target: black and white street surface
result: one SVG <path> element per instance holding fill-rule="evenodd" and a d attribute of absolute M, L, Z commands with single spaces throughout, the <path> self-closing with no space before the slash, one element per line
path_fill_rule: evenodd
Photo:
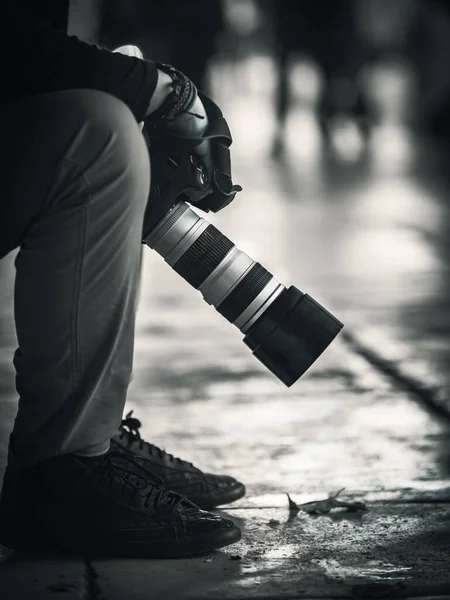
<path fill-rule="evenodd" d="M 211 219 L 233 241 L 283 281 L 310 293 L 346 323 L 339 338 L 298 383 L 288 390 L 260 365 L 241 341 L 241 336 L 153 252 L 146 249 L 137 331 L 134 378 L 129 393 L 128 409 L 143 422 L 143 437 L 206 470 L 234 475 L 248 486 L 246 498 L 221 510 L 243 527 L 243 541 L 211 555 L 179 560 L 84 560 L 12 555 L 5 551 L 0 567 L 0 597 L 4 600 L 61 598 L 91 600 L 202 600 L 342 598 L 450 598 L 450 190 L 445 179 L 446 155 L 425 139 L 414 137 L 401 126 L 401 107 L 405 81 L 393 70 L 376 74 L 372 83 L 384 114 L 364 151 L 354 129 L 343 123 L 336 137 L 334 153 L 324 147 L 310 109 L 295 106 L 288 124 L 284 159 L 270 160 L 270 147 L 274 129 L 270 96 L 270 65 L 255 59 L 234 72 L 221 74 L 215 83 L 234 135 L 233 155 L 234 179 L 245 188 L 232 205 Z M 4 468 L 7 441 L 17 406 L 12 357 L 16 345 L 12 312 L 13 257 L 0 262 L 0 471 Z M 366 503 L 364 512 L 337 508 L 323 515 L 289 511 L 287 494 L 298 504 L 324 499 L 344 488 L 339 500 Z M 303 81 L 314 76 L 305 67 L 297 79 Z"/>

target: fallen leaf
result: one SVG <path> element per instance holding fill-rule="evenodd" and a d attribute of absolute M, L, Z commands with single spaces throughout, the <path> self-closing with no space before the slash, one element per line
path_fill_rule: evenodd
<path fill-rule="evenodd" d="M 288 497 L 289 507 L 289 511 L 292 512 L 297 512 L 300 510 L 298 505 L 291 499 L 288 493 L 286 493 L 287 497 Z"/>
<path fill-rule="evenodd" d="M 329 513 L 334 508 L 346 508 L 348 512 L 353 512 L 366 510 L 366 506 L 363 502 L 357 501 L 351 502 L 338 500 L 338 496 L 343 492 L 345 488 L 343 488 L 335 493 L 330 495 L 327 499 L 308 502 L 297 505 L 287 494 L 289 502 L 289 512 L 297 512 L 301 510 L 309 514 L 322 515 Z"/>

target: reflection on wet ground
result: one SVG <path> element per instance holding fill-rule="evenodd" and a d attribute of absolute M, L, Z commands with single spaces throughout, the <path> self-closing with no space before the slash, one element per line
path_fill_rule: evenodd
<path fill-rule="evenodd" d="M 323 144 L 310 108 L 300 103 L 300 95 L 314 95 L 315 75 L 305 64 L 294 75 L 297 96 L 287 128 L 285 154 L 275 162 L 269 157 L 274 128 L 271 104 L 271 71 L 265 58 L 252 58 L 249 62 L 217 72 L 217 97 L 234 133 L 234 177 L 245 189 L 230 207 L 208 219 L 286 284 L 292 283 L 316 297 L 346 323 L 345 332 L 296 386 L 286 390 L 250 355 L 239 334 L 157 256 L 146 250 L 137 330 L 135 368 L 128 405 L 143 422 L 143 434 L 155 443 L 195 462 L 202 469 L 233 474 L 247 484 L 248 495 L 225 511 L 244 528 L 242 542 L 210 556 L 174 561 L 96 561 L 92 564 L 51 558 L 39 561 L 16 557 L 3 563 L 0 573 L 23 598 L 43 598 L 64 586 L 65 597 L 144 598 L 152 597 L 197 600 L 252 598 L 428 597 L 450 595 L 450 468 L 449 423 L 442 415 L 450 410 L 450 360 L 449 193 L 443 165 L 445 152 L 403 128 L 399 107 L 405 80 L 393 71 L 372 76 L 384 114 L 365 149 L 351 125 L 342 123 L 332 150 Z M 3 461 L 17 403 L 11 360 L 15 342 L 12 314 L 12 255 L 0 264 L 0 436 Z M 345 486 L 342 498 L 364 501 L 368 509 L 360 514 L 334 510 L 325 516 L 289 515 L 286 491 L 298 504 L 324 498 Z M 23 578 L 24 568 L 33 580 L 33 595 L 27 595 L 31 585 Z M 97 597 L 85 592 L 95 580 Z M 299 82 L 310 82 L 306 93 Z"/>

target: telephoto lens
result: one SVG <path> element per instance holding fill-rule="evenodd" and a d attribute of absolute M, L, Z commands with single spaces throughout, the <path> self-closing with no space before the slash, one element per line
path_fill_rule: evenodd
<path fill-rule="evenodd" d="M 343 327 L 342 323 L 310 296 L 293 286 L 287 288 L 259 263 L 242 251 L 214 226 L 203 218 L 183 200 L 174 205 L 143 239 L 146 244 L 160 254 L 175 271 L 203 295 L 204 300 L 244 334 L 244 341 L 258 359 L 288 387 L 296 382 L 323 352 Z"/>

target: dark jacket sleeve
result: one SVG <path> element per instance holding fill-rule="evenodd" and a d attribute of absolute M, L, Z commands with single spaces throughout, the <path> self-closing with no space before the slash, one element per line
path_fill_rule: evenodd
<path fill-rule="evenodd" d="M 131 110 L 138 121 L 143 119 L 157 83 L 157 69 L 153 62 L 110 52 L 86 43 L 17 12 L 11 4 L 4 3 L 0 9 L 0 75 L 3 85 L 0 93 L 3 101 L 45 92 L 72 89 L 92 89 L 104 91 L 122 100 Z"/>

